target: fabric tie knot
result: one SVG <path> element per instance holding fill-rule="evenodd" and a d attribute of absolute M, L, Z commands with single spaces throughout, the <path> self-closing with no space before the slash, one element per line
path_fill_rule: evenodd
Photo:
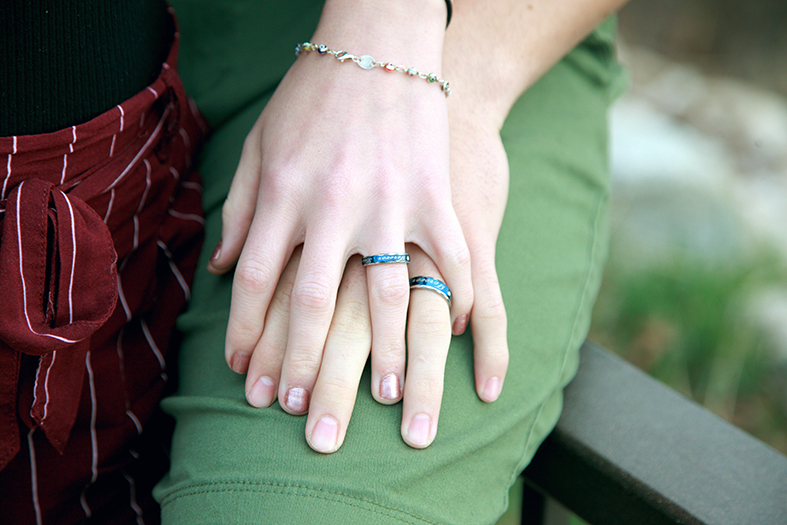
<path fill-rule="evenodd" d="M 84 363 L 90 336 L 111 317 L 117 301 L 117 257 L 110 232 L 99 215 L 82 200 L 64 193 L 55 184 L 37 179 L 28 179 L 16 186 L 0 204 L 0 317 L 3 321 L 0 325 L 0 470 L 19 450 L 18 427 L 16 423 L 17 379 L 23 353 L 40 357 L 30 415 L 33 421 L 43 429 L 51 443 L 62 453 L 76 417 L 85 369 Z"/>

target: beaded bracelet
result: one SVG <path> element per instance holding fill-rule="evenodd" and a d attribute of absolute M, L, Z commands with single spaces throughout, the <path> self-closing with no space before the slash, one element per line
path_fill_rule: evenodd
<path fill-rule="evenodd" d="M 308 42 L 305 42 L 297 45 L 295 51 L 296 57 L 302 52 L 307 52 L 316 51 L 321 55 L 331 55 L 341 62 L 348 60 L 355 62 L 360 67 L 367 70 L 376 67 L 380 67 L 387 71 L 396 71 L 406 73 L 410 76 L 416 76 L 431 83 L 438 83 L 446 97 L 450 96 L 451 90 L 448 82 L 440 78 L 434 73 L 425 74 L 418 71 L 414 68 L 406 68 L 402 66 L 396 66 L 392 63 L 379 62 L 369 55 L 356 56 L 342 50 L 338 51 L 334 51 L 323 45 L 319 45 Z"/>

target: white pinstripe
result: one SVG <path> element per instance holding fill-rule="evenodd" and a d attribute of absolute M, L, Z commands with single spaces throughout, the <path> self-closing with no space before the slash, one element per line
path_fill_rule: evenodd
<path fill-rule="evenodd" d="M 124 127 L 124 112 L 123 108 L 119 105 L 115 106 L 119 109 L 120 113 L 120 119 L 119 117 L 120 127 L 119 132 L 122 132 Z M 110 148 L 109 157 L 112 157 L 114 152 L 114 148 L 116 140 L 116 133 L 112 135 L 112 140 Z"/>
<path fill-rule="evenodd" d="M 63 155 L 63 166 L 61 174 L 60 184 L 62 185 L 64 182 L 66 173 L 67 165 L 67 158 L 68 154 L 67 153 Z"/>
<path fill-rule="evenodd" d="M 88 349 L 85 360 L 88 375 L 91 403 L 90 431 L 92 455 L 91 456 L 91 470 L 92 472 L 91 483 L 95 483 L 98 473 L 98 450 L 96 424 L 97 412 L 97 403 L 95 381 L 91 360 L 91 350 Z"/>
<path fill-rule="evenodd" d="M 176 181 L 178 181 L 180 178 L 179 172 L 173 167 L 171 165 L 169 168 L 169 172 L 172 174 Z"/>
<path fill-rule="evenodd" d="M 150 145 L 157 137 L 169 112 L 165 111 L 151 135 L 141 149 L 140 149 L 132 160 L 120 174 L 102 193 L 112 190 L 126 175 L 130 171 Z"/>
<path fill-rule="evenodd" d="M 86 486 L 83 490 L 80 496 L 80 503 L 86 516 L 89 520 L 92 516 L 92 511 L 89 506 L 86 500 L 86 493 L 88 486 Z"/>
<path fill-rule="evenodd" d="M 105 224 L 108 222 L 108 219 L 112 210 L 114 202 L 115 196 L 115 191 L 113 188 L 110 192 L 110 199 L 107 210 L 105 214 L 104 220 Z"/>
<path fill-rule="evenodd" d="M 57 351 L 52 351 L 52 360 L 46 372 L 44 382 L 44 386 L 45 398 L 43 413 L 42 422 L 47 419 L 48 411 L 48 406 L 50 399 L 48 387 L 50 374 L 51 369 L 55 362 L 57 354 Z"/>
<path fill-rule="evenodd" d="M 140 319 L 140 324 L 146 339 L 148 343 L 155 355 L 159 362 L 162 372 L 164 372 L 166 368 L 166 364 L 163 356 L 154 340 L 144 319 Z"/>
<path fill-rule="evenodd" d="M 118 272 L 117 280 L 118 284 L 118 295 L 126 315 L 127 322 L 130 322 L 132 318 L 131 312 L 125 297 L 123 290 L 120 272 Z"/>
<path fill-rule="evenodd" d="M 67 195 L 63 193 L 65 199 L 68 206 L 70 218 L 70 227 L 72 243 L 72 252 L 71 265 L 68 290 L 69 323 L 69 324 L 73 323 L 73 289 L 75 268 L 75 264 L 77 253 L 75 226 L 74 214 L 72 205 Z"/>
<path fill-rule="evenodd" d="M 12 140 L 12 153 L 8 154 L 7 163 L 7 171 L 6 176 L 3 183 L 2 192 L 0 192 L 0 200 L 5 199 L 6 189 L 7 191 L 7 185 L 10 178 L 11 172 L 11 160 L 13 155 L 17 153 L 17 137 L 13 135 Z"/>
<path fill-rule="evenodd" d="M 200 216 L 196 214 L 186 214 L 176 211 L 172 209 L 168 209 L 168 213 L 173 216 L 180 219 L 193 221 L 197 222 L 202 225 L 205 225 L 205 220 Z"/>
<path fill-rule="evenodd" d="M 166 245 L 160 240 L 157 243 L 167 257 L 170 268 L 176 278 L 182 289 L 184 293 L 186 300 L 189 301 L 190 299 L 190 290 L 186 281 L 177 267 L 173 259 L 173 256 Z"/>
<path fill-rule="evenodd" d="M 179 129 L 179 133 L 183 140 L 184 144 L 187 148 L 190 147 L 190 140 L 186 131 L 182 127 Z"/>
<path fill-rule="evenodd" d="M 127 256 L 124 262 L 130 254 L 138 248 L 139 244 L 139 215 L 143 208 L 148 194 L 151 183 L 150 174 L 151 176 L 151 168 L 147 159 L 143 159 L 146 169 L 146 186 L 135 213 L 132 218 L 134 229 L 132 250 Z"/>
<path fill-rule="evenodd" d="M 40 356 L 39 358 L 38 365 L 37 367 L 34 385 L 33 391 L 34 395 L 34 405 L 37 401 L 37 397 L 38 387 L 41 371 L 42 365 L 42 360 Z"/>
<path fill-rule="evenodd" d="M 143 429 L 141 423 L 135 414 L 129 409 L 130 410 L 126 410 L 126 415 L 131 419 L 135 426 L 137 431 L 138 435 L 142 433 Z"/>
<path fill-rule="evenodd" d="M 136 212 L 137 216 L 143 210 L 151 185 L 151 167 L 149 162 L 147 159 L 143 159 L 143 163 L 145 164 L 146 168 L 146 186 L 137 209 Z"/>
<path fill-rule="evenodd" d="M 136 500 L 136 490 L 134 478 L 130 477 L 124 470 L 123 475 L 129 484 L 130 498 L 130 505 L 136 514 L 137 518 L 136 520 L 138 525 L 144 525 L 143 512 L 141 508 L 138 504 Z"/>
<path fill-rule="evenodd" d="M 19 267 L 21 281 L 22 285 L 23 305 L 24 313 L 28 328 L 30 332 L 38 336 L 49 337 L 67 343 L 75 343 L 79 341 L 73 340 L 51 334 L 39 333 L 33 330 L 28 311 L 27 305 L 26 284 L 23 263 L 23 257 L 20 208 L 21 195 L 25 181 L 19 184 L 17 192 L 16 207 L 16 212 L 18 245 Z"/>
<path fill-rule="evenodd" d="M 201 193 L 202 191 L 202 185 L 196 182 L 192 182 L 189 181 L 181 183 L 181 187 L 183 188 L 190 189 L 197 191 Z"/>
<path fill-rule="evenodd" d="M 35 448 L 33 437 L 35 427 L 28 432 L 27 438 L 29 451 L 29 453 L 31 476 L 31 484 L 32 496 L 37 525 L 42 525 L 42 513 L 40 504 L 37 474 L 37 470 Z"/>
<path fill-rule="evenodd" d="M 147 88 L 148 92 L 149 90 L 157 99 L 159 95 L 158 94 L 154 89 L 149 86 Z"/>
<path fill-rule="evenodd" d="M 60 184 L 64 184 L 65 179 L 66 175 L 67 165 L 67 160 L 68 152 L 63 157 L 63 168 L 62 168 Z M 69 152 L 73 153 L 74 149 L 73 146 L 76 141 L 76 127 L 72 125 L 72 141 L 69 145 Z"/>

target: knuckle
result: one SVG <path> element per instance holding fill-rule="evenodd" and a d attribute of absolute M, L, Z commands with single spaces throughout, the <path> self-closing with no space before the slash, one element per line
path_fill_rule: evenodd
<path fill-rule="evenodd" d="M 375 280 L 372 285 L 372 294 L 375 299 L 386 306 L 392 306 L 404 304 L 407 300 L 410 290 L 407 281 L 401 275 L 390 272 L 385 272 L 385 275 Z"/>
<path fill-rule="evenodd" d="M 291 300 L 294 304 L 307 309 L 321 311 L 327 310 L 331 305 L 332 294 L 327 284 L 318 280 L 306 280 L 298 283 L 293 288 L 291 294 Z"/>
<path fill-rule="evenodd" d="M 476 304 L 474 307 L 474 321 L 487 324 L 492 323 L 496 324 L 500 330 L 505 330 L 507 325 L 507 320 L 506 309 L 502 297 L 495 295 L 496 296 L 483 299 L 476 297 Z"/>
<path fill-rule="evenodd" d="M 320 365 L 320 355 L 307 351 L 301 351 L 299 352 L 294 352 L 288 356 L 287 363 L 287 368 L 291 371 L 290 376 L 305 377 L 313 377 L 316 375 Z"/>
<path fill-rule="evenodd" d="M 242 289 L 253 294 L 259 294 L 264 292 L 271 284 L 273 272 L 271 266 L 260 258 L 254 257 L 247 257 L 240 263 L 236 269 L 234 278 L 237 285 Z"/>
<path fill-rule="evenodd" d="M 404 359 L 405 352 L 405 348 L 401 341 L 392 341 L 387 343 L 378 345 L 374 350 L 375 356 L 375 360 L 387 363 L 398 363 L 399 361 Z"/>
<path fill-rule="evenodd" d="M 352 398 L 357 390 L 357 383 L 351 378 L 340 375 L 332 375 L 329 377 L 320 377 L 319 382 L 319 387 L 321 392 L 327 399 L 331 403 L 340 403 L 344 404 L 347 400 Z"/>
<path fill-rule="evenodd" d="M 462 246 L 454 248 L 453 251 L 448 252 L 446 260 L 455 265 L 461 268 L 469 268 L 471 263 L 471 255 L 469 250 L 467 246 L 463 244 Z"/>
<path fill-rule="evenodd" d="M 255 344 L 259 341 L 260 334 L 256 327 L 240 322 L 229 322 L 225 340 L 225 345 L 228 352 L 234 352 L 251 353 Z"/>

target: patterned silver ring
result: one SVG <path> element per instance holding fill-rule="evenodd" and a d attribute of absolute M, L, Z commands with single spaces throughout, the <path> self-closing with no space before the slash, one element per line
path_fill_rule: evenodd
<path fill-rule="evenodd" d="M 401 254 L 381 254 L 363 257 L 362 262 L 363 266 L 367 266 L 380 264 L 397 263 L 401 263 L 408 264 L 410 261 L 410 256 L 406 253 Z"/>
<path fill-rule="evenodd" d="M 422 276 L 419 276 L 409 279 L 410 289 L 417 288 L 427 289 L 435 292 L 442 296 L 447 302 L 450 310 L 452 302 L 452 293 L 450 289 L 446 284 L 439 280 L 431 277 Z"/>

